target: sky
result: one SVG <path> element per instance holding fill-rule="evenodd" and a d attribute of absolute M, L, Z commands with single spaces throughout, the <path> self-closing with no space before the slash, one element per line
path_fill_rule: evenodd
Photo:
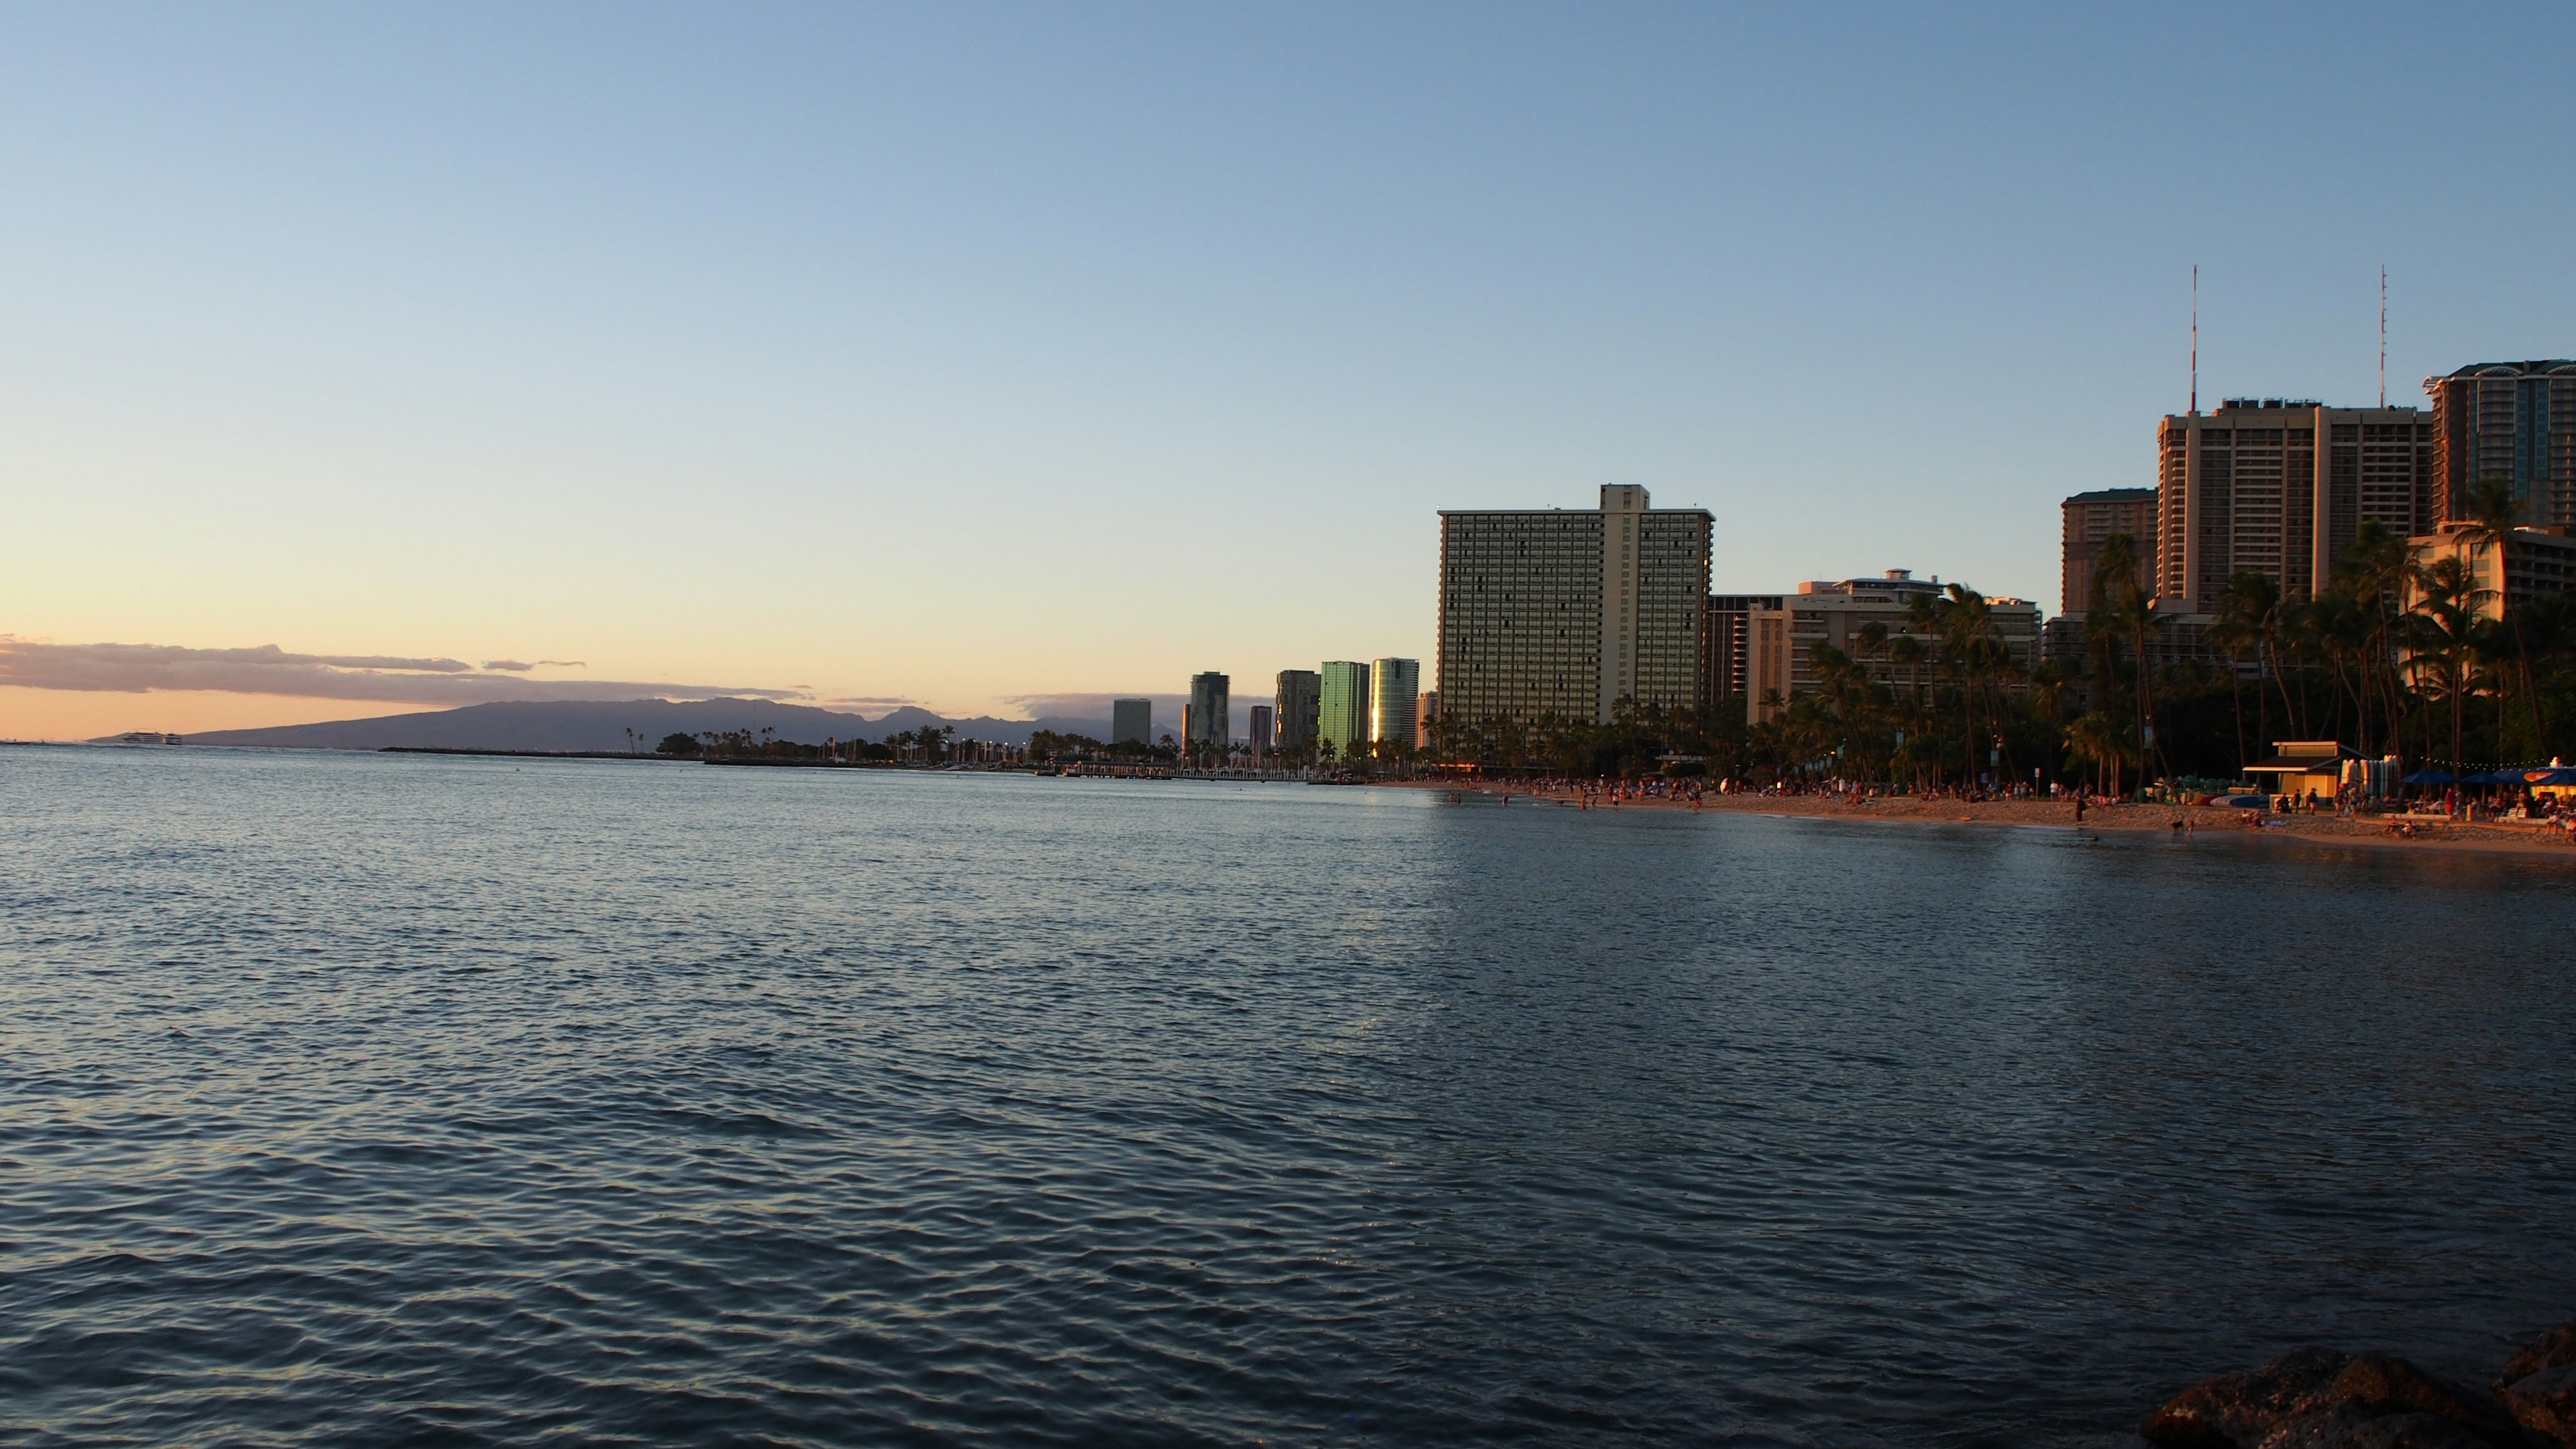
<path fill-rule="evenodd" d="M 2152 484 L 2155 421 L 2187 401 L 2192 266 L 2201 267 L 2200 396 L 2377 397 L 2380 267 L 2389 269 L 2389 400 L 2421 404 L 2421 378 L 2475 361 L 2576 355 L 2576 186 L 2565 106 L 2576 65 L 2576 7 L 1279 6 L 76 6 L 0 8 L 0 738 L 246 727 L 508 698 L 755 692 L 842 708 L 1018 715 L 1059 696 L 1181 692 L 1205 668 L 1258 695 L 1277 669 L 1393 654 L 1432 660 L 1440 507 L 1590 507 L 1606 481 L 1715 513 L 1714 586 L 1764 592 L 1900 566 L 2057 607 L 2057 500 L 2074 491 Z"/>

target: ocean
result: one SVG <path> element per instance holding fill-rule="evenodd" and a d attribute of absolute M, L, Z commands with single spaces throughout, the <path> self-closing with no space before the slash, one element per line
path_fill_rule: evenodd
<path fill-rule="evenodd" d="M 2576 1309 L 2576 862 L 2016 830 L 1451 803 L 1433 791 L 207 749 L 0 749 L 0 1443 L 37 1445 L 2112 1444 L 2187 1382 L 2308 1342 L 2386 1346 L 2471 1378 Z"/>

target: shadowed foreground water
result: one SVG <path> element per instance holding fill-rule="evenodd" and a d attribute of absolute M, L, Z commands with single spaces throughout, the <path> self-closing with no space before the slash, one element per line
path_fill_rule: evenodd
<path fill-rule="evenodd" d="M 0 749 L 0 1439 L 28 1444 L 1727 1443 L 2111 1443 L 2181 1383 L 2305 1340 L 2395 1344 L 2469 1374 L 2576 1308 L 2576 1014 L 2570 865 L 2282 846 L 1447 804 L 1426 793 L 222 751 Z"/>

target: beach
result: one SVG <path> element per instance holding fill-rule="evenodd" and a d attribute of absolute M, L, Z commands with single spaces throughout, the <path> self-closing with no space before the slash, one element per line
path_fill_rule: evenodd
<path fill-rule="evenodd" d="M 2024 799 L 1985 801 L 1889 796 L 1708 794 L 1698 802 L 1634 796 L 1613 804 L 1596 796 L 1596 809 L 1698 810 L 1702 812 L 1916 824 L 1966 824 L 2064 830 L 2178 833 L 2190 838 L 2217 833 L 2306 843 L 2562 857 L 2576 865 L 2576 851 L 2561 828 L 2541 823 L 2449 822 L 2436 817 L 2402 817 L 2417 828 L 2413 837 L 2392 833 L 2389 826 L 2401 817 L 2371 816 L 2348 820 L 2329 813 L 2266 816 L 2262 825 L 2248 825 L 2244 808 L 2089 801 L 2079 828 L 2071 799 Z M 1439 789 L 1579 809 L 1580 798 L 1570 789 L 1416 780 L 1398 787 Z"/>

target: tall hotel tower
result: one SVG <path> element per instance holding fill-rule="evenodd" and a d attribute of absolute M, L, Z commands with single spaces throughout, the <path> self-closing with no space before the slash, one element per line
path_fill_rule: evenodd
<path fill-rule="evenodd" d="M 1469 728 L 1491 721 L 1531 722 L 1545 715 L 1606 723 L 1620 700 L 1691 709 L 1702 702 L 1700 629 L 1709 584 L 1712 516 L 1702 509 L 1653 510 L 1642 486 L 1604 485 L 1598 510 L 1443 510 L 1437 684 L 1444 718 Z"/>
<path fill-rule="evenodd" d="M 2209 414 L 2168 415 L 2159 426 L 2157 588 L 2160 605 L 2195 614 L 2213 614 L 2230 575 L 2247 570 L 2270 577 L 2286 598 L 2309 598 L 2328 580 L 2363 521 L 2376 520 L 2401 537 L 2430 532 L 2436 520 L 2433 420 L 2414 408 L 2332 408 L 2304 401 L 2234 399 Z"/>
<path fill-rule="evenodd" d="M 2576 529 L 2576 360 L 2475 364 L 2424 382 L 2433 402 L 2434 463 L 2437 516 L 2416 532 L 2430 533 L 2432 524 L 2464 519 L 2475 484 L 2494 479 L 2509 483 L 2522 527 L 2558 530 Z"/>
<path fill-rule="evenodd" d="M 1276 746 L 1280 751 L 1294 754 L 1310 748 L 1317 738 L 1320 679 L 1318 671 L 1281 670 L 1276 674 L 1274 698 Z"/>

